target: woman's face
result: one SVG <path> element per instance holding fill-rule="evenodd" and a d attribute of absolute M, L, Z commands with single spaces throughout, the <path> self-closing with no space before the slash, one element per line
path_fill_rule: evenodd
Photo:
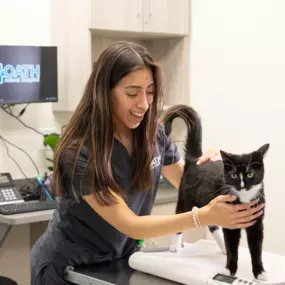
<path fill-rule="evenodd" d="M 112 102 L 115 120 L 116 128 L 117 132 L 125 131 L 127 127 L 127 129 L 132 129 L 137 128 L 143 119 L 146 112 L 153 101 L 154 91 L 154 87 L 153 75 L 150 69 L 146 67 L 139 69 L 132 72 L 120 80 L 117 85 L 113 88 L 112 93 Z"/>

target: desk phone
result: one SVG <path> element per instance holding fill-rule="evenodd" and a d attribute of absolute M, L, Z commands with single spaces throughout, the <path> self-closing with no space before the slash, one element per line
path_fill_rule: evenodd
<path fill-rule="evenodd" d="M 20 193 L 14 184 L 13 180 L 10 174 L 11 173 L 0 173 L 0 206 L 3 205 L 19 203 L 25 202 L 24 201 Z"/>

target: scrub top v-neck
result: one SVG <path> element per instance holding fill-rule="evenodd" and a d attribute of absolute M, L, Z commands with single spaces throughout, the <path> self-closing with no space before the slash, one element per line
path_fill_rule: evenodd
<path fill-rule="evenodd" d="M 47 230 L 34 246 L 31 253 L 32 277 L 32 284 L 40 284 L 44 274 L 52 274 L 55 284 L 66 284 L 63 279 L 63 273 L 65 268 L 69 265 L 73 266 L 78 265 L 96 263 L 112 260 L 130 254 L 138 249 L 137 242 L 116 229 L 95 212 L 81 196 L 87 194 L 91 183 L 86 180 L 82 181 L 82 172 L 86 168 L 89 152 L 86 146 L 81 151 L 76 167 L 74 176 L 71 162 L 74 154 L 67 152 L 63 155 L 61 165 L 62 185 L 67 195 L 61 199 Z M 135 170 L 136 158 L 128 153 L 127 149 L 116 139 L 114 141 L 111 159 L 112 171 L 115 181 L 122 188 L 124 193 L 127 197 L 126 202 L 129 207 L 137 216 L 150 215 L 154 203 L 161 174 L 162 166 L 176 163 L 180 158 L 176 145 L 167 138 L 161 128 L 157 133 L 157 149 L 156 154 L 153 158 L 151 166 L 154 173 L 154 183 L 152 191 L 130 191 L 129 187 Z M 79 198 L 79 202 L 73 197 L 72 184 Z"/>
<path fill-rule="evenodd" d="M 135 171 L 136 159 L 133 153 L 130 155 L 128 151 L 124 145 L 116 138 L 114 138 L 113 150 L 111 158 L 112 171 L 115 181 L 119 184 L 122 189 L 128 189 L 129 187 Z"/>

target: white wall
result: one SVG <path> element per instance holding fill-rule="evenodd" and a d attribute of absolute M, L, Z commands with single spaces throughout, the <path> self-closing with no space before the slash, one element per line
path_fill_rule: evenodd
<path fill-rule="evenodd" d="M 219 0 L 192 0 L 191 68 L 191 101 L 202 116 L 204 128 L 204 148 L 219 147 L 228 151 L 239 152 L 249 152 L 269 141 L 271 147 L 265 162 L 266 172 L 265 182 L 267 201 L 265 225 L 265 238 L 264 249 L 285 254 L 285 241 L 284 221 L 285 211 L 284 202 L 285 198 L 284 183 L 284 144 L 285 138 L 283 122 L 285 121 L 285 86 L 284 82 L 285 74 L 285 35 L 284 31 L 285 23 L 284 11 L 285 7 L 285 1 L 281 0 L 270 1 L 258 0 L 241 0 L 237 1 Z"/>
<path fill-rule="evenodd" d="M 0 36 L 0 45 L 53 45 L 52 39 L 53 37 L 51 27 L 52 19 L 50 13 L 50 9 L 51 1 L 47 0 L 23 0 L 0 0 L 0 17 L 2 25 Z M 46 170 L 45 152 L 41 151 L 42 147 L 42 137 L 31 130 L 27 129 L 0 109 L 0 134 L 13 143 L 27 151 L 35 161 L 42 173 Z M 21 118 L 26 124 L 36 129 L 41 130 L 60 131 L 60 126 L 67 122 L 69 116 L 65 114 L 55 117 L 51 108 L 51 103 L 43 103 L 39 104 L 31 104 Z M 13 162 L 9 159 L 2 141 L 0 139 L 0 172 L 10 172 L 14 178 L 19 178 L 24 177 Z M 24 170 L 28 177 L 34 177 L 37 173 L 30 160 L 20 151 L 10 146 L 10 152 Z M 16 115 L 24 105 L 15 107 Z"/>

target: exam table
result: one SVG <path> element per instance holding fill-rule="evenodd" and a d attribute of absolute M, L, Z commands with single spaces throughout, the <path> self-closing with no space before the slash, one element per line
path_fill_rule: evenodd
<path fill-rule="evenodd" d="M 65 280 L 70 282 L 74 284 L 83 285 L 177 285 L 182 284 L 174 282 L 138 271 L 132 269 L 128 264 L 129 256 L 113 261 L 86 267 L 80 267 L 75 269 L 71 267 L 67 267 L 65 271 Z"/>
<path fill-rule="evenodd" d="M 92 266 L 77 268 L 67 268 L 65 271 L 65 279 L 79 285 L 150 285 L 173 285 L 177 284 L 196 285 L 227 285 L 231 284 L 236 285 L 257 285 L 261 284 L 272 285 L 285 285 L 285 256 L 263 251 L 263 261 L 268 279 L 266 280 L 255 280 L 252 274 L 251 267 L 251 260 L 248 248 L 239 246 L 239 266 L 236 276 L 230 276 L 223 272 L 226 260 L 226 256 L 220 252 L 219 248 L 215 241 L 201 239 L 194 243 L 184 243 L 183 247 L 179 247 L 176 251 L 161 248 L 157 249 L 137 251 L 130 256 L 112 262 L 99 264 Z"/>

